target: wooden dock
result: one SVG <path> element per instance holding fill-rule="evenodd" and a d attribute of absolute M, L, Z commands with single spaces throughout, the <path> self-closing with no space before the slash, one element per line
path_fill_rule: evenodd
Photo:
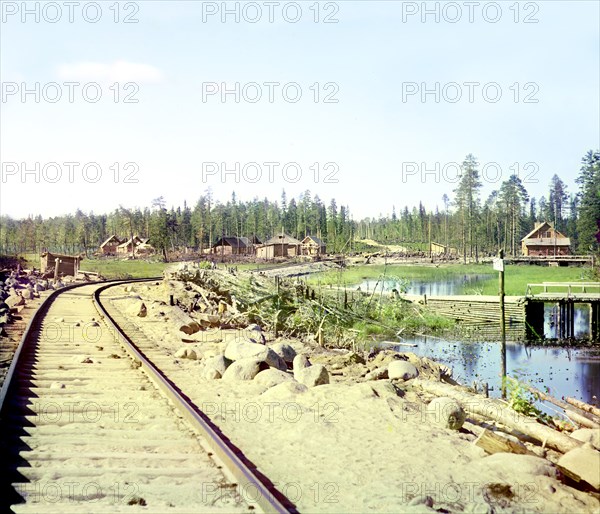
<path fill-rule="evenodd" d="M 509 257 L 505 257 L 504 260 L 506 264 L 525 264 L 547 266 L 575 266 L 594 265 L 594 255 L 557 255 L 555 256 L 529 256 Z"/>
<path fill-rule="evenodd" d="M 556 305 L 556 320 L 557 334 L 560 339 L 574 337 L 575 304 L 588 304 L 590 311 L 590 336 L 592 340 L 600 340 L 600 283 L 595 282 L 581 283 L 568 283 L 546 282 L 539 284 L 528 284 L 525 296 L 505 296 L 506 325 L 525 324 L 528 336 L 536 338 L 544 337 L 544 305 L 551 302 Z M 478 325 L 490 323 L 500 324 L 499 296 L 469 295 L 435 296 L 419 295 L 400 295 L 403 299 L 425 305 L 441 315 L 454 319 L 462 325 Z"/>

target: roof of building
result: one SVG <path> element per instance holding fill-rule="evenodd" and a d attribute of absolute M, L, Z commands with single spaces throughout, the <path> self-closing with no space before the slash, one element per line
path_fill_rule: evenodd
<path fill-rule="evenodd" d="M 316 236 L 308 235 L 302 241 L 303 244 L 306 244 L 307 240 L 311 240 L 320 246 L 325 246 L 325 244 L 320 238 Z"/>
<path fill-rule="evenodd" d="M 264 244 L 268 246 L 273 245 L 279 244 L 298 245 L 303 244 L 299 240 L 292 237 L 286 234 L 281 234 L 274 236 L 265 242 Z"/>
<path fill-rule="evenodd" d="M 114 235 L 109 236 L 100 246 L 100 248 L 104 247 L 106 245 L 114 239 L 115 241 L 116 239 L 117 244 L 121 244 L 121 239 L 117 236 L 113 234 Z"/>
<path fill-rule="evenodd" d="M 555 230 L 552 224 L 548 222 L 541 222 L 543 223 L 536 224 L 535 228 L 520 240 L 524 241 L 528 239 L 532 239 L 535 234 L 542 231 L 546 231 L 549 229 L 554 229 L 557 235 L 557 238 L 561 239 L 569 239 L 566 236 L 557 230 Z M 539 237 L 535 239 L 540 239 Z"/>
<path fill-rule="evenodd" d="M 80 255 L 74 255 L 60 254 L 46 251 L 41 253 L 40 256 L 43 257 L 49 256 L 66 259 L 77 259 L 82 260 L 84 256 Z"/>
<path fill-rule="evenodd" d="M 237 248 L 245 248 L 252 245 L 248 239 L 249 238 L 242 237 L 230 236 L 226 236 L 219 239 L 214 243 L 213 247 L 224 246 L 229 246 Z"/>
<path fill-rule="evenodd" d="M 121 247 L 125 247 L 129 246 L 132 242 L 132 238 L 130 238 L 117 246 Z M 136 235 L 132 237 L 136 245 L 142 244 L 143 242 L 143 240 L 138 236 Z"/>

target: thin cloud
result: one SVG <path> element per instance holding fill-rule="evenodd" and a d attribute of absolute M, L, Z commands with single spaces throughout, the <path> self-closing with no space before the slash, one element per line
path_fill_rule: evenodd
<path fill-rule="evenodd" d="M 162 80 L 162 72 L 157 68 L 151 65 L 129 62 L 120 60 L 112 63 L 88 62 L 81 62 L 70 64 L 63 64 L 58 67 L 58 74 L 61 79 L 65 80 L 84 81 L 107 82 L 135 82 L 139 83 L 148 82 L 158 82 Z"/>

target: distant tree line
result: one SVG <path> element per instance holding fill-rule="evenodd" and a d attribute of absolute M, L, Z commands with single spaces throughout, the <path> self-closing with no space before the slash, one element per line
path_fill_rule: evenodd
<path fill-rule="evenodd" d="M 316 235 L 325 241 L 330 252 L 349 252 L 356 248 L 356 240 L 370 239 L 389 244 L 420 244 L 423 248 L 431 241 L 458 249 L 461 255 L 472 258 L 504 248 L 508 254 L 517 255 L 520 251 L 520 239 L 532 229 L 536 221 L 549 221 L 570 238 L 575 249 L 580 253 L 598 252 L 597 234 L 600 217 L 600 151 L 589 151 L 583 158 L 577 178 L 578 191 L 570 192 L 557 174 L 552 177 L 547 194 L 537 199 L 530 196 L 519 177 L 513 174 L 485 199 L 481 198 L 482 181 L 476 158 L 469 153 L 462 164 L 462 174 L 452 196 L 444 195 L 441 199 L 443 207 L 427 212 L 422 203 L 410 210 L 407 205 L 397 212 L 394 206 L 391 216 L 353 220 L 348 206 L 340 205 L 333 198 L 327 206 L 319 197 L 307 190 L 297 198 L 288 199 L 284 190 L 279 201 L 258 198 L 244 202 L 238 201 L 234 192 L 230 200 L 224 203 L 214 199 L 210 189 L 204 192 L 193 207 L 185 204 L 181 207 L 167 209 L 164 198 L 158 198 L 145 208 L 120 208 L 108 214 L 85 213 L 79 209 L 73 214 L 43 219 L 39 216 L 16 220 L 8 216 L 0 216 L 0 254 L 6 254 L 52 251 L 91 254 L 112 233 L 128 238 L 134 235 L 150 238 L 151 244 L 162 254 L 185 247 L 201 251 L 209 247 L 223 235 L 270 237 L 282 231 L 299 239 L 309 235 Z"/>

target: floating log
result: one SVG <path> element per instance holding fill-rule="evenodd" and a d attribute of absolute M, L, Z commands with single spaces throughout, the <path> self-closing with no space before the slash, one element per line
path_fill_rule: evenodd
<path fill-rule="evenodd" d="M 472 412 L 486 417 L 529 436 L 564 454 L 575 448 L 582 446 L 582 442 L 574 439 L 538 422 L 533 418 L 521 414 L 507 407 L 498 401 L 486 398 L 480 395 L 475 395 L 464 392 L 455 387 L 442 383 L 413 379 L 411 384 L 438 396 L 448 396 L 460 401 L 467 413 Z"/>

